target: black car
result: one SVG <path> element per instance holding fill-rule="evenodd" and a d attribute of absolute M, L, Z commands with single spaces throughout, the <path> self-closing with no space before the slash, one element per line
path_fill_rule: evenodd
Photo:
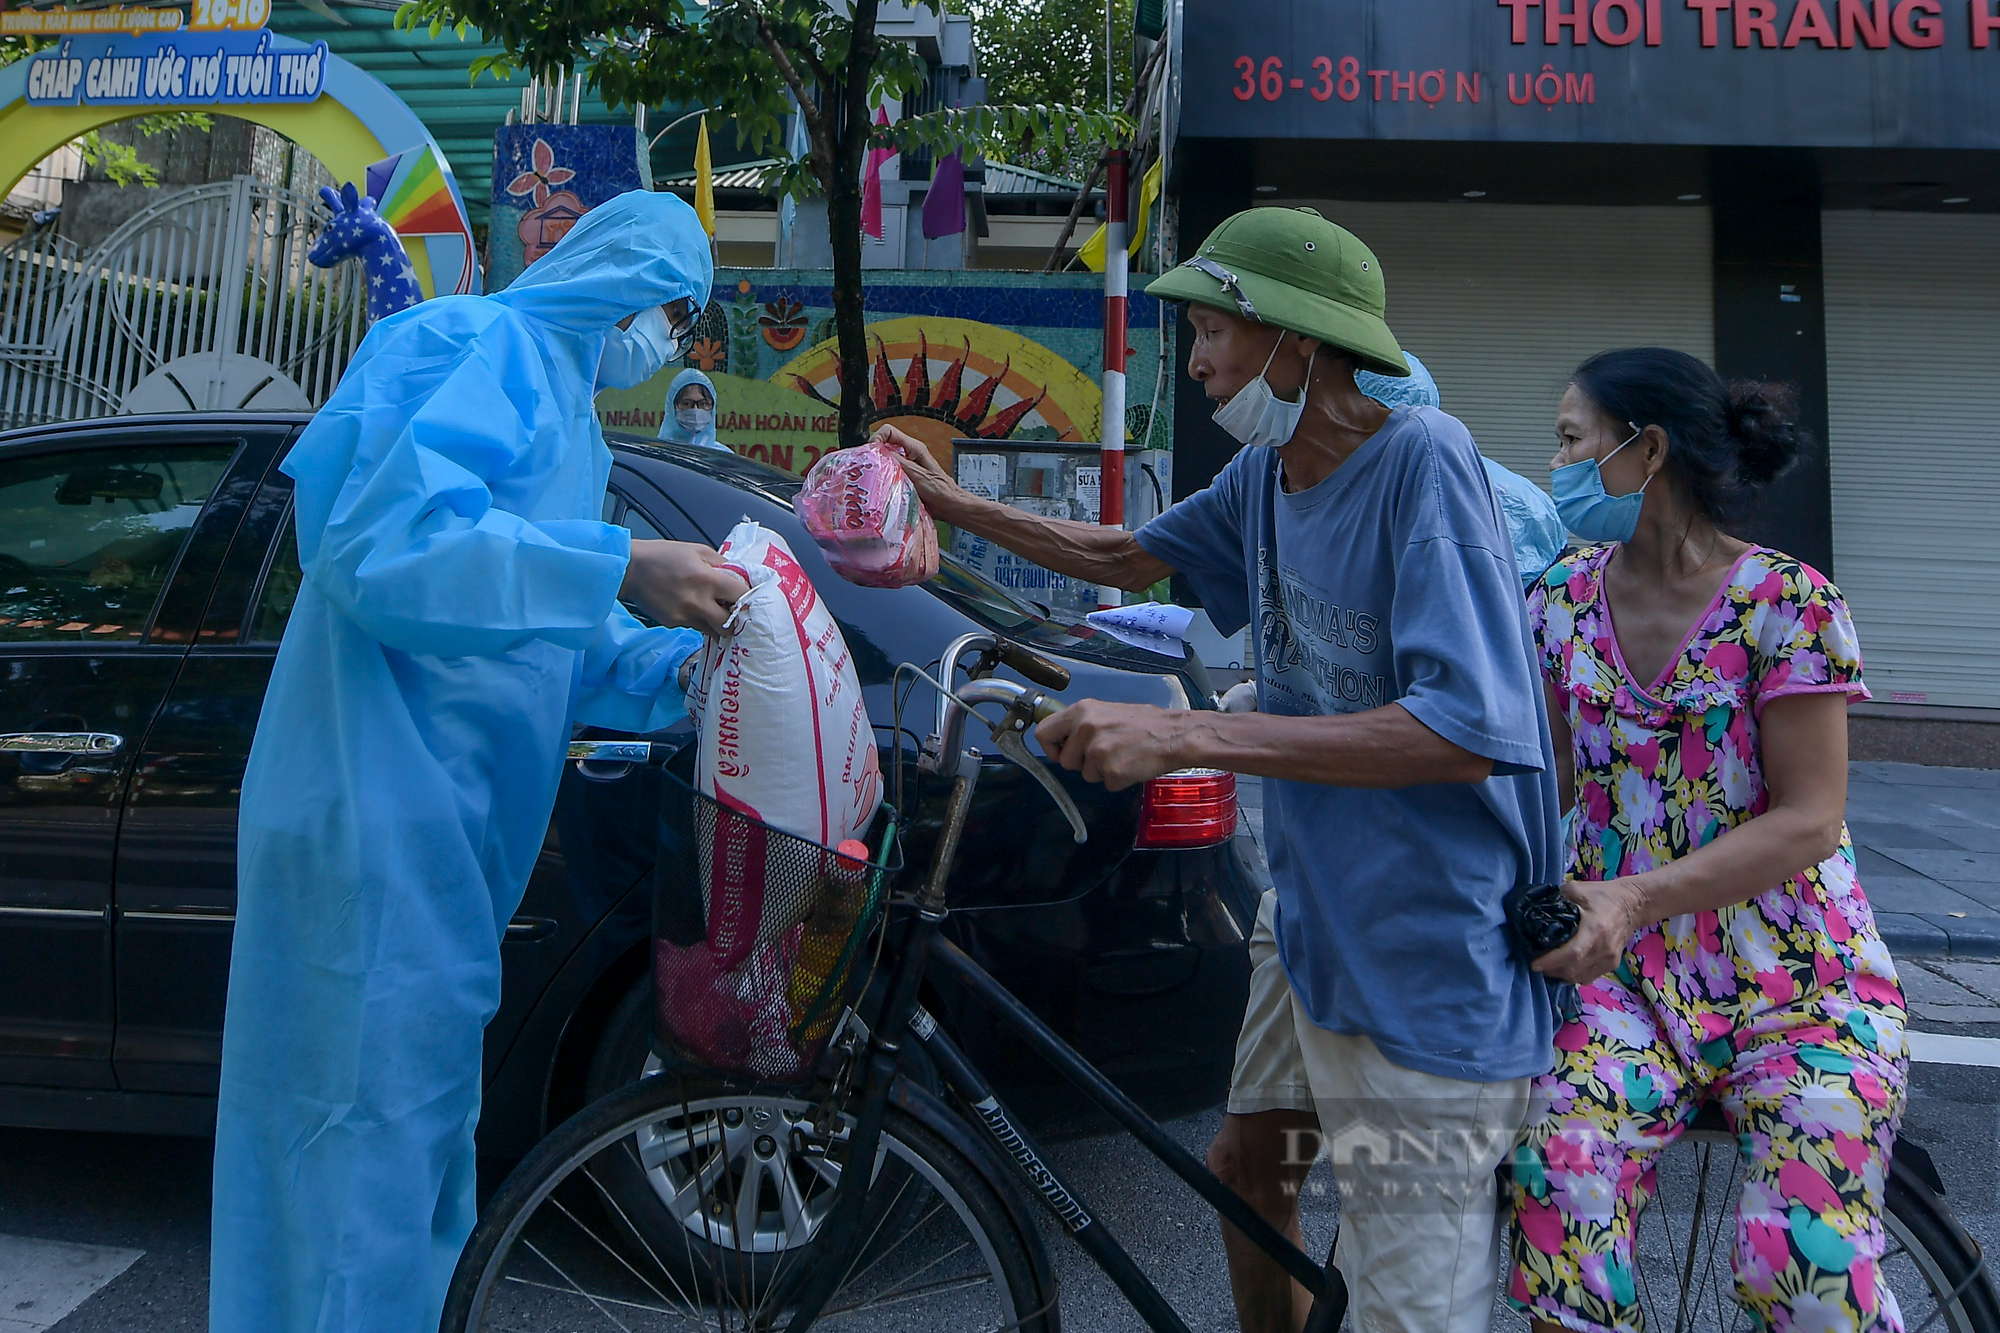
<path fill-rule="evenodd" d="M 244 766 L 277 646 L 300 581 L 287 478 L 276 466 L 307 420 L 299 415 L 185 415 L 88 421 L 0 435 L 0 1124 L 204 1134 L 212 1126 L 234 902 L 237 804 Z M 1163 807 L 1156 792 L 1110 793 L 1063 774 L 1093 834 L 1081 847 L 1028 774 L 995 760 L 965 838 L 954 889 L 953 937 L 1157 1114 L 1211 1106 L 1222 1096 L 1248 980 L 1244 938 L 1254 916 L 1260 866 L 1232 815 Z M 504 937 L 504 1002 L 487 1032 L 482 1153 L 515 1158 L 586 1099 L 640 1075 L 649 1056 L 647 922 L 659 777 L 654 770 L 570 765 L 526 898 Z M 728 454 L 619 439 L 604 514 L 640 535 L 715 543 L 746 515 L 781 533 L 807 568 L 849 640 L 889 769 L 901 749 L 915 807 L 908 857 L 922 866 L 938 796 L 907 763 L 932 725 L 933 699 L 905 685 L 899 737 L 891 674 L 904 660 L 934 666 L 948 643 L 968 631 L 1002 635 L 1059 661 L 1075 675 L 1069 695 L 1207 707 L 1205 689 L 1183 666 L 1061 622 L 953 564 L 922 589 L 880 590 L 851 586 L 830 571 L 789 508 L 797 478 Z M 937 993 L 929 1001 L 1032 1117 L 1061 1127 L 1064 1098 L 1024 1050 L 1012 1049 L 962 997 Z"/>

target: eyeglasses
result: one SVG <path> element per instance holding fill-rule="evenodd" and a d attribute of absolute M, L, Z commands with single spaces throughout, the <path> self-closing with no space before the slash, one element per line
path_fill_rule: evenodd
<path fill-rule="evenodd" d="M 1239 278 L 1232 272 L 1206 258 L 1197 256 L 1184 261 L 1180 266 L 1192 268 L 1217 281 L 1231 297 L 1242 315 L 1252 321 L 1261 322 L 1254 305 L 1242 289 Z"/>
<path fill-rule="evenodd" d="M 685 297 L 661 307 L 666 321 L 671 342 L 671 351 L 666 359 L 671 361 L 680 359 L 686 353 L 700 314 L 700 307 L 690 298 Z"/>

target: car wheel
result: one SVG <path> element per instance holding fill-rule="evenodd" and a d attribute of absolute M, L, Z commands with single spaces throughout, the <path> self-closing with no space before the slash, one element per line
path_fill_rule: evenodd
<path fill-rule="evenodd" d="M 840 1168 L 822 1155 L 794 1152 L 817 1107 L 806 1098 L 739 1095 L 724 1085 L 689 1079 L 678 1132 L 667 1134 L 652 1126 L 633 1135 L 632 1153 L 611 1158 L 598 1183 L 609 1192 L 627 1229 L 655 1236 L 674 1236 L 694 1271 L 729 1271 L 745 1261 L 760 1281 L 810 1247 Z M 649 974 L 640 978 L 606 1023 L 587 1075 L 586 1095 L 594 1103 L 664 1068 L 652 1047 L 653 985 Z M 740 1207 L 729 1219 L 708 1216 L 694 1208 L 703 1194 L 690 1188 L 710 1140 L 726 1146 L 723 1165 L 753 1206 Z M 935 1087 L 935 1073 L 919 1046 L 907 1045 L 904 1068 L 926 1086 Z M 811 1205 L 785 1206 L 809 1198 Z"/>
<path fill-rule="evenodd" d="M 789 1215 L 781 1208 L 747 1208 L 723 1222 L 690 1209 L 690 1162 L 653 1126 L 634 1135 L 631 1153 L 612 1158 L 601 1179 L 627 1223 L 659 1237 L 687 1234 L 666 1248 L 687 1251 L 693 1268 L 722 1270 L 749 1250 L 750 1267 L 760 1273 L 786 1253 L 809 1243 L 820 1217 L 814 1214 Z M 782 1198 L 794 1172 L 827 1168 L 823 1162 L 792 1161 L 793 1130 L 815 1109 L 805 1099 L 732 1097 L 723 1086 L 704 1091 L 692 1083 L 685 1119 L 700 1130 L 689 1141 L 715 1139 L 731 1146 L 726 1167 L 743 1182 L 767 1180 L 780 1188 L 759 1190 Z M 640 977 L 606 1022 L 591 1063 L 584 1090 L 591 1103 L 621 1091 L 663 1067 L 652 1047 L 652 982 L 649 974 Z M 771 1133 L 746 1137 L 748 1128 L 769 1126 Z M 727 1261 L 716 1249 L 736 1251 L 735 1260 Z M 795 1190 L 810 1181 L 791 1181 Z"/>
<path fill-rule="evenodd" d="M 611 1014 L 599 1038 L 586 1078 L 585 1101 L 594 1101 L 622 1090 L 660 1067 L 652 1048 L 652 981 L 650 972 L 641 975 Z"/>

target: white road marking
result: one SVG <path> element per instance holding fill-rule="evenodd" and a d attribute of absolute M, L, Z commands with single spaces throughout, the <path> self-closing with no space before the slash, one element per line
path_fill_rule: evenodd
<path fill-rule="evenodd" d="M 1939 1034 L 1910 1030 L 1905 1035 L 1913 1062 L 2000 1068 L 2000 1038 Z"/>
<path fill-rule="evenodd" d="M 0 1235 L 0 1333 L 43 1333 L 131 1266 L 144 1252 L 139 1250 L 85 1245 Z"/>

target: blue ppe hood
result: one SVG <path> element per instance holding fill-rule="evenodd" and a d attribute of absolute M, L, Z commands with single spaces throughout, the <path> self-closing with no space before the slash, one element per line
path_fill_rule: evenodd
<path fill-rule="evenodd" d="M 1482 455 L 1483 464 L 1504 516 L 1523 586 L 1531 588 L 1567 547 L 1567 533 L 1551 497 L 1531 481 Z M 1361 391 L 1392 409 L 1401 406 L 1441 407 L 1439 389 L 1433 376 L 1419 359 L 1404 351 L 1412 374 L 1405 378 L 1388 377 L 1367 371 L 1356 371 L 1355 380 Z"/>
<path fill-rule="evenodd" d="M 665 441 L 719 449 L 728 449 L 717 438 L 715 425 L 712 420 L 707 429 L 697 432 L 690 432 L 679 423 L 675 416 L 675 403 L 682 391 L 693 383 L 707 388 L 719 416 L 720 404 L 714 384 L 702 371 L 691 367 L 682 370 L 670 382 L 663 404 L 663 416 L 657 438 Z"/>

